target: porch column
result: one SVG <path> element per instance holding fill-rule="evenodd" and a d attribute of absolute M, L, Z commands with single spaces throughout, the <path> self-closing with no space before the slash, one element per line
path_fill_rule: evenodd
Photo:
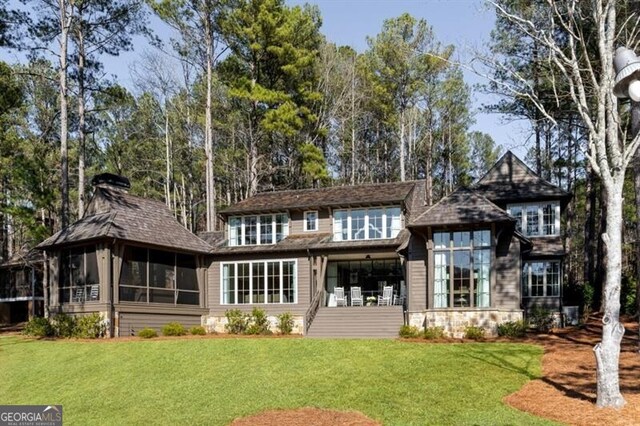
<path fill-rule="evenodd" d="M 208 291 L 207 280 L 207 264 L 206 257 L 199 254 L 196 258 L 196 275 L 198 284 L 199 292 L 199 299 L 200 307 L 207 307 L 207 295 Z"/>
<path fill-rule="evenodd" d="M 52 256 L 48 260 L 49 269 L 49 273 L 50 305 L 51 306 L 59 307 L 59 271 L 60 255 L 60 251 L 52 252 Z"/>
<path fill-rule="evenodd" d="M 433 309 L 434 303 L 434 288 L 435 274 L 433 262 L 434 256 L 433 232 L 431 227 L 428 227 L 426 237 L 427 239 L 425 243 L 426 244 L 427 256 L 425 260 L 427 272 L 427 309 Z"/>
<path fill-rule="evenodd" d="M 113 243 L 111 251 L 112 273 L 112 283 L 113 293 L 112 299 L 114 304 L 119 303 L 119 283 L 122 267 L 123 258 L 124 250 L 124 245 L 120 243 Z"/>

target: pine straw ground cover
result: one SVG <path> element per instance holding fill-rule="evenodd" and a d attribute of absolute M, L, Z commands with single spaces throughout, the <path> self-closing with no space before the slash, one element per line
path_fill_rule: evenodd
<path fill-rule="evenodd" d="M 596 390 L 595 358 L 592 348 L 600 339 L 602 330 L 600 317 L 592 317 L 584 328 L 574 328 L 559 330 L 553 334 L 540 336 L 530 341 L 541 343 L 545 349 L 542 378 L 528 382 L 521 390 L 505 398 L 505 402 L 514 407 L 527 412 L 567 424 L 578 425 L 640 425 L 640 356 L 637 352 L 638 348 L 638 323 L 630 320 L 624 321 L 627 330 L 623 340 L 620 366 L 621 390 L 628 404 L 621 410 L 595 408 Z"/>

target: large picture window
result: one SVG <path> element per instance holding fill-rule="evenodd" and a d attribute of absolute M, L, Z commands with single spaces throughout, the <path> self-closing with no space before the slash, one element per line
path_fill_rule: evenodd
<path fill-rule="evenodd" d="M 381 239 L 388 239 L 395 238 L 402 228 L 401 208 L 397 207 L 391 207 L 389 208 L 355 209 L 343 210 L 335 210 L 333 216 L 333 241 Z"/>
<path fill-rule="evenodd" d="M 228 263 L 221 263 L 221 304 L 266 304 L 297 303 L 297 262 L 293 260 L 279 260 L 275 261 L 263 261 Z"/>
<path fill-rule="evenodd" d="M 460 307 L 477 307 L 482 308 L 490 306 L 491 239 L 489 230 L 478 230 L 476 231 L 442 232 L 435 232 L 433 236 L 434 244 L 434 308 Z"/>
<path fill-rule="evenodd" d="M 59 303 L 81 303 L 100 300 L 98 265 L 95 246 L 85 246 L 62 251 L 60 259 Z"/>
<path fill-rule="evenodd" d="M 231 246 L 275 244 L 284 239 L 289 233 L 288 214 L 268 214 L 270 215 L 250 216 L 244 216 L 230 217 L 228 226 L 229 244 Z"/>
<path fill-rule="evenodd" d="M 561 279 L 560 270 L 560 261 L 534 261 L 532 262 L 524 262 L 522 272 L 522 288 L 524 297 L 560 297 L 560 292 Z"/>
<path fill-rule="evenodd" d="M 507 212 L 516 219 L 516 228 L 526 236 L 556 236 L 560 234 L 560 206 L 558 202 L 546 202 L 542 203 L 534 203 L 514 205 L 507 205 Z"/>
<path fill-rule="evenodd" d="M 197 279 L 195 256 L 168 252 L 150 249 L 127 246 L 124 252 L 121 275 L 119 285 L 119 293 L 120 301 L 128 301 L 144 303 L 152 303 L 200 305 L 199 290 Z"/>

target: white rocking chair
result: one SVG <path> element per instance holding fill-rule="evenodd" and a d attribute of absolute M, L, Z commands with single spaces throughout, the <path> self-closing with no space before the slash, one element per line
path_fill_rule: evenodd
<path fill-rule="evenodd" d="M 344 288 L 342 287 L 334 287 L 334 292 L 336 300 L 336 306 L 348 306 L 347 297 L 344 292 Z"/>
<path fill-rule="evenodd" d="M 384 286 L 383 289 L 383 294 L 378 296 L 378 306 L 390 306 L 392 305 L 393 297 L 393 287 L 391 286 Z"/>
<path fill-rule="evenodd" d="M 351 306 L 363 306 L 363 298 L 361 292 L 361 287 L 351 287 Z"/>

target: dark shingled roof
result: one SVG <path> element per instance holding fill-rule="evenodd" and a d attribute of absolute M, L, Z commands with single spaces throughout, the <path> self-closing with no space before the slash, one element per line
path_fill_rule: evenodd
<path fill-rule="evenodd" d="M 438 226 L 462 224 L 501 222 L 515 222 L 514 218 L 483 196 L 472 190 L 467 188 L 460 188 L 434 205 L 425 209 L 422 213 L 409 223 L 407 227 L 430 226 Z"/>
<path fill-rule="evenodd" d="M 570 198 L 571 194 L 536 175 L 529 167 L 509 150 L 473 187 L 476 191 L 481 192 L 484 196 L 493 201 L 528 201 L 546 199 L 566 199 Z"/>
<path fill-rule="evenodd" d="M 406 229 L 401 231 L 396 238 L 390 239 L 347 241 L 333 242 L 331 234 L 321 233 L 309 235 L 290 235 L 277 244 L 273 244 L 242 246 L 227 246 L 225 240 L 221 240 L 213 249 L 213 254 L 242 254 L 271 253 L 303 251 L 309 250 L 314 251 L 331 250 L 329 251 L 354 249 L 393 248 L 397 248 L 404 244 L 408 241 L 410 233 Z"/>
<path fill-rule="evenodd" d="M 306 235 L 290 235 L 276 244 L 253 245 L 241 246 L 225 246 L 226 240 L 222 240 L 213 249 L 213 254 L 240 254 L 271 253 L 305 251 L 325 239 L 330 238 L 330 234 L 324 234 Z"/>
<path fill-rule="evenodd" d="M 122 191 L 98 187 L 87 209 L 87 215 L 70 226 L 60 231 L 37 246 L 41 249 L 97 239 L 111 238 L 169 248 L 174 250 L 201 253 L 208 253 L 212 247 L 178 223 L 164 203 L 130 195 Z"/>
<path fill-rule="evenodd" d="M 316 189 L 292 190 L 285 191 L 263 192 L 241 201 L 229 207 L 221 212 L 222 215 L 281 211 L 289 209 L 301 209 L 317 207 L 338 207 L 395 204 L 403 202 L 415 184 L 414 180 L 409 182 L 401 182 L 377 184 L 366 184 L 354 186 L 340 186 Z"/>

